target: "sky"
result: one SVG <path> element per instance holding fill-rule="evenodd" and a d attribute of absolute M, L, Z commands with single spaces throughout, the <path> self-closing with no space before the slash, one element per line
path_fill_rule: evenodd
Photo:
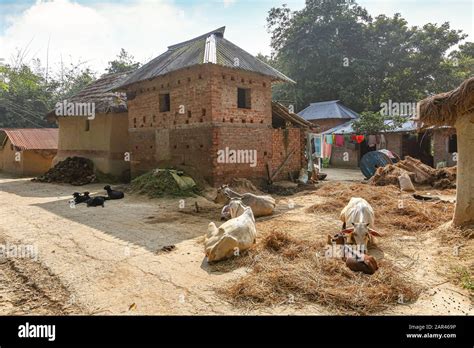
<path fill-rule="evenodd" d="M 286 3 L 291 10 L 298 10 L 304 7 L 304 0 L 105 0 L 94 1 L 88 0 L 56 0 L 42 1 L 22 0 L 18 1 L 0 0 L 0 57 L 8 64 L 19 48 L 24 51 L 26 61 L 38 57 L 44 64 L 48 56 L 50 69 L 57 69 L 61 61 L 66 64 L 82 62 L 101 74 L 109 61 L 115 58 L 121 48 L 125 48 L 137 60 L 143 63 L 166 51 L 168 46 L 197 36 L 222 26 L 226 26 L 225 38 L 252 54 L 262 53 L 268 56 L 271 52 L 270 36 L 265 27 L 268 10 Z M 430 22 L 440 24 L 448 20 L 452 28 L 461 30 L 469 35 L 468 40 L 474 41 L 474 0 L 358 0 L 359 4 L 367 9 L 372 16 L 380 14 L 392 15 L 398 11 L 411 25 L 422 25 Z"/>

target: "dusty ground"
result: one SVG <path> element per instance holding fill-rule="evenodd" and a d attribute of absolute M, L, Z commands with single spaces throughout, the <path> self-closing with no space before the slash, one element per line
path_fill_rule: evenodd
<path fill-rule="evenodd" d="M 186 199 L 184 208 L 180 208 L 180 198 L 152 199 L 129 194 L 124 200 L 107 202 L 105 208 L 88 208 L 82 204 L 73 209 L 67 204 L 71 194 L 79 188 L 63 185 L 33 183 L 26 179 L 15 179 L 0 175 L 0 243 L 13 245 L 32 244 L 38 249 L 37 259 L 12 257 L 0 259 L 0 314 L 279 314 L 332 314 L 315 305 L 300 306 L 288 304 L 244 312 L 216 296 L 215 289 L 245 274 L 246 269 L 238 269 L 225 273 L 217 272 L 204 260 L 202 238 L 210 221 L 218 221 L 220 208 L 202 197 Z M 425 288 L 418 301 L 412 304 L 394 304 L 393 308 L 380 314 L 473 314 L 472 300 L 468 291 L 448 281 L 449 277 L 439 271 L 439 261 L 452 253 L 452 245 L 443 245 L 431 230 L 419 233 L 393 236 L 404 246 L 403 251 L 388 246 L 384 256 L 405 265 L 414 279 Z M 278 199 L 278 208 L 274 217 L 259 219 L 256 230 L 263 232 L 278 229 L 306 239 L 319 238 L 338 229 L 340 225 L 332 214 L 308 214 L 304 210 L 322 199 L 316 192 L 301 192 L 296 195 Z M 81 187 L 80 191 L 100 192 L 103 185 L 95 184 Z M 166 245 L 176 245 L 175 250 L 168 252 L 160 250 Z M 201 208 L 199 213 L 193 212 L 196 200 Z M 462 258 L 464 249 L 460 247 L 458 258 Z"/>

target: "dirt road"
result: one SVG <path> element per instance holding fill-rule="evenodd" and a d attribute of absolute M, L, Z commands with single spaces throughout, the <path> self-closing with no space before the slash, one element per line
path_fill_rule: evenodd
<path fill-rule="evenodd" d="M 186 199 L 183 209 L 179 198 L 151 199 L 135 195 L 127 195 L 124 200 L 106 202 L 106 207 L 91 208 L 81 205 L 71 208 L 68 201 L 77 187 L 62 185 L 34 183 L 26 179 L 15 179 L 0 175 L 0 242 L 16 245 L 34 245 L 38 252 L 37 261 L 11 257 L 0 262 L 0 314 L 67 314 L 74 313 L 97 314 L 331 314 L 316 305 L 302 307 L 287 305 L 245 312 L 228 304 L 215 294 L 215 289 L 244 274 L 246 269 L 238 269 L 225 273 L 214 272 L 204 259 L 202 240 L 210 221 L 218 222 L 220 208 L 202 197 Z M 465 314 L 472 311 L 472 304 L 466 291 L 447 282 L 434 271 L 435 266 L 425 254 L 417 263 L 414 273 L 424 285 L 430 285 L 416 304 L 395 306 L 388 314 Z M 304 209 L 322 198 L 313 194 L 301 193 L 290 198 L 292 204 L 285 198 L 278 199 L 278 211 L 276 217 L 258 220 L 257 230 L 266 231 L 276 228 L 285 229 L 301 237 L 312 237 L 327 230 L 333 230 L 340 224 L 334 219 L 302 213 Z M 417 236 L 418 241 L 404 241 L 410 248 L 400 257 L 415 258 L 420 251 L 420 243 L 436 253 L 428 236 Z M 103 192 L 101 184 L 82 186 L 80 191 Z M 160 251 L 166 245 L 176 245 L 172 252 Z M 201 208 L 199 213 L 194 212 L 196 200 Z M 23 282 L 31 287 L 20 286 Z"/>

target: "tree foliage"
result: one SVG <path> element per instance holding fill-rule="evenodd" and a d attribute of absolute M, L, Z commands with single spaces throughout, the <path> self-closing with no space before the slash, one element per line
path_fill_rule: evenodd
<path fill-rule="evenodd" d="M 278 100 L 294 100 L 298 111 L 312 102 L 337 99 L 357 111 L 376 111 L 380 109 L 380 104 L 389 100 L 400 102 L 416 102 L 431 93 L 439 93 L 456 87 L 461 82 L 473 74 L 473 44 L 469 42 L 461 46 L 448 55 L 448 53 L 467 36 L 459 30 L 451 29 L 449 23 L 438 25 L 429 23 L 421 27 L 410 27 L 405 19 L 398 13 L 391 17 L 383 15 L 372 18 L 365 9 L 354 1 L 340 0 L 307 0 L 304 8 L 299 11 L 292 11 L 286 6 L 270 9 L 267 19 L 267 27 L 271 35 L 271 43 L 273 51 L 270 63 L 297 82 L 295 86 L 281 85 L 274 88 L 274 97 Z"/>
<path fill-rule="evenodd" d="M 116 73 L 125 72 L 137 69 L 140 65 L 140 63 L 135 61 L 133 55 L 130 55 L 123 47 L 115 60 L 109 61 L 108 66 L 106 69 L 107 73 Z"/>

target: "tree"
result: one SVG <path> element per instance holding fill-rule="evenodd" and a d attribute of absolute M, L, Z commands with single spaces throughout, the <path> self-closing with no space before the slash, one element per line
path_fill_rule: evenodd
<path fill-rule="evenodd" d="M 365 111 L 365 112 L 360 113 L 360 118 L 353 121 L 352 126 L 355 133 L 369 135 L 387 131 L 395 129 L 401 126 L 404 122 L 408 121 L 406 117 L 398 116 L 394 116 L 386 117 L 380 112 Z"/>
<path fill-rule="evenodd" d="M 117 56 L 117 59 L 108 62 L 108 66 L 106 69 L 107 73 L 116 73 L 125 72 L 136 69 L 142 65 L 138 62 L 134 61 L 134 57 L 122 48 Z"/>
<path fill-rule="evenodd" d="M 270 64 L 296 81 L 297 85 L 292 87 L 280 86 L 274 89 L 274 98 L 279 99 L 297 99 L 297 110 L 306 107 L 310 102 L 339 99 L 358 112 L 365 110 L 374 111 L 378 110 L 382 102 L 394 101 L 401 102 L 415 102 L 427 94 L 440 92 L 458 84 L 472 72 L 472 43 L 465 43 L 451 58 L 446 54 L 467 36 L 460 31 L 451 29 L 449 23 L 437 24 L 427 24 L 421 27 L 409 27 L 406 20 L 396 13 L 392 18 L 382 14 L 372 19 L 366 11 L 354 1 L 338 0 L 308 0 L 305 7 L 299 11 L 292 11 L 286 6 L 271 9 L 267 18 L 267 27 L 271 34 L 273 51 Z"/>
<path fill-rule="evenodd" d="M 45 119 L 46 114 L 53 109 L 56 102 L 70 97 L 95 79 L 95 75 L 88 67 L 82 67 L 83 63 L 75 64 L 66 67 L 62 66 L 46 80 L 46 72 L 42 65 L 40 60 L 36 59 L 27 64 L 17 60 L 10 64 L 0 66 L 0 127 L 36 128 L 41 127 L 53 127 Z"/>

